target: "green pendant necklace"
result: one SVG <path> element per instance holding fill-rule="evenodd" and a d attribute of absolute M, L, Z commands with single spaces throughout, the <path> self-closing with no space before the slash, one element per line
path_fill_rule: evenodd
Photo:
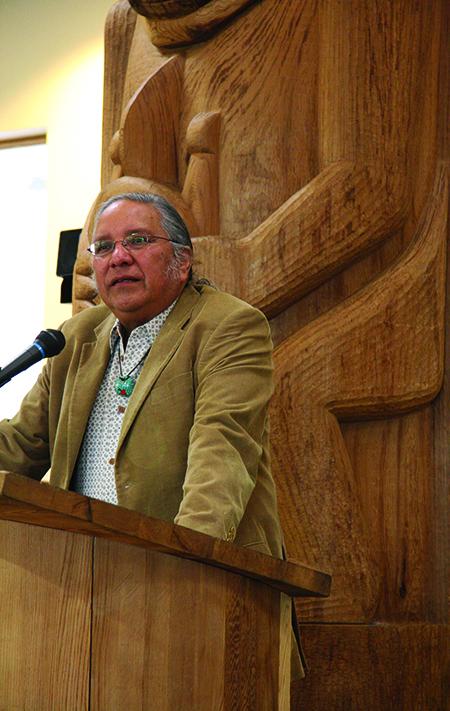
<path fill-rule="evenodd" d="M 144 354 L 138 363 L 130 370 L 128 374 L 124 375 L 122 372 L 121 357 L 119 352 L 119 369 L 120 375 L 116 379 L 114 384 L 115 392 L 119 395 L 129 397 L 132 393 L 134 389 L 136 380 L 130 376 L 140 365 L 144 360 L 150 351 L 150 347 Z"/>
<path fill-rule="evenodd" d="M 132 393 L 134 388 L 135 382 L 133 378 L 132 379 L 129 374 L 126 378 L 121 377 L 123 376 L 118 376 L 115 381 L 115 390 L 117 394 L 122 396 L 129 397 Z"/>

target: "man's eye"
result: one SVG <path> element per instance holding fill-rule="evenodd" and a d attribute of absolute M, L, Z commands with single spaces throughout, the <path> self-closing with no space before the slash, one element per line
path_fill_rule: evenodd
<path fill-rule="evenodd" d="M 96 254 L 100 254 L 105 253 L 111 250 L 111 245 L 112 247 L 113 243 L 109 241 L 99 241 L 94 243 L 95 253 Z"/>
<path fill-rule="evenodd" d="M 127 237 L 126 241 L 129 246 L 133 248 L 138 248 L 143 246 L 146 244 L 151 243 L 152 239 L 144 235 L 135 235 Z"/>

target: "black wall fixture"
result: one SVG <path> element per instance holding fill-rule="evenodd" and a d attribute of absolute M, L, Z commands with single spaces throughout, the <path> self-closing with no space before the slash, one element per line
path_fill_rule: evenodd
<path fill-rule="evenodd" d="M 79 239 L 81 233 L 81 229 L 62 230 L 60 234 L 56 274 L 62 278 L 60 303 L 72 303 L 72 297 L 73 271 L 76 259 Z"/>

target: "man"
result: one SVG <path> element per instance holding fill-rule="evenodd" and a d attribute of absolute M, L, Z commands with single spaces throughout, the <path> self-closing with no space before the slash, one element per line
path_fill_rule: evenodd
<path fill-rule="evenodd" d="M 67 344 L 60 355 L 50 360 L 14 418 L 0 423 L 0 467 L 40 479 L 51 465 L 50 484 L 71 489 L 261 551 L 281 558 L 281 538 L 274 487 L 269 468 L 267 410 L 272 388 L 271 340 L 268 324 L 259 310 L 192 277 L 192 247 L 187 230 L 178 213 L 162 197 L 140 193 L 115 195 L 100 207 L 94 225 L 93 241 L 90 248 L 97 285 L 103 304 L 85 311 L 66 322 L 63 328 Z"/>

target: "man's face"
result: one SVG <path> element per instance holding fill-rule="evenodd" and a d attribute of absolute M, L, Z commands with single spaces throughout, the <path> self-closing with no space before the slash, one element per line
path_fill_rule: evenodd
<path fill-rule="evenodd" d="M 179 270 L 174 274 L 169 268 L 174 259 L 172 244 L 165 240 L 158 240 L 136 252 L 130 253 L 119 242 L 131 234 L 140 234 L 169 237 L 162 226 L 158 211 L 151 205 L 121 199 L 107 208 L 99 218 L 93 240 L 106 239 L 117 242 L 113 253 L 104 257 L 93 257 L 93 264 L 98 290 L 103 301 L 115 315 L 128 332 L 157 315 L 169 306 L 179 295 L 188 279 L 191 260 L 188 256 Z"/>

